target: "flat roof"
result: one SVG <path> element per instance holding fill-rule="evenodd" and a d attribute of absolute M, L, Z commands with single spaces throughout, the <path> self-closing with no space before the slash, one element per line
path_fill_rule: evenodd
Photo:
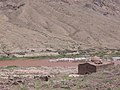
<path fill-rule="evenodd" d="M 94 62 L 88 61 L 90 62 L 79 63 L 82 64 L 88 63 L 95 66 L 100 66 L 105 65 L 114 64 L 114 62 L 110 61 L 105 61 L 101 63 L 103 64 L 95 64 Z"/>

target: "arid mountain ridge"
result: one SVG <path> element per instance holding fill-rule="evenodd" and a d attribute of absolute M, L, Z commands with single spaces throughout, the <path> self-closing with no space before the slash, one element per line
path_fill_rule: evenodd
<path fill-rule="evenodd" d="M 0 41 L 1 51 L 2 53 L 5 49 L 11 52 L 32 51 L 30 50 L 40 51 L 44 51 L 49 50 L 53 51 L 69 49 L 67 50 L 74 50 L 90 48 L 101 48 L 120 49 L 120 0 L 0 0 Z"/>

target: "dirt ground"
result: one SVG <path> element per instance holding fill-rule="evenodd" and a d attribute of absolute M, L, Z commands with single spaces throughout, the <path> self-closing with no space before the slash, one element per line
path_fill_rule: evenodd
<path fill-rule="evenodd" d="M 67 67 L 76 66 L 82 62 L 67 62 L 69 61 L 63 62 L 50 62 L 49 60 L 45 60 L 33 59 L 35 60 L 29 59 L 31 60 L 10 60 L 0 61 L 0 66 L 36 66 L 34 67 L 38 66 L 42 66 L 55 67 L 60 67 L 58 66 L 63 67 Z M 116 65 L 120 64 L 120 61 L 116 61 L 114 62 L 115 64 Z"/>
<path fill-rule="evenodd" d="M 52 66 L 50 67 L 59 66 L 63 66 L 61 67 L 65 66 L 64 67 L 76 66 L 81 62 L 49 62 L 49 60 L 40 60 L 34 59 L 36 60 L 10 60 L 0 61 L 0 66 Z"/>
<path fill-rule="evenodd" d="M 113 67 L 113 68 L 108 70 L 104 70 L 101 72 L 94 73 L 89 75 L 79 75 L 79 76 L 75 73 L 77 73 L 77 67 L 73 66 L 74 67 L 47 67 L 43 66 L 37 67 L 12 67 L 8 66 L 10 67 L 1 67 L 0 70 L 0 90 L 120 90 L 120 66 Z"/>
<path fill-rule="evenodd" d="M 81 62 L 50 62 L 47 60 L 13 60 L 11 61 L 0 61 L 0 90 L 49 90 L 47 89 L 52 90 L 120 90 L 120 65 L 118 65 L 118 62 L 114 62 L 116 66 L 110 69 L 88 75 L 78 75 L 77 73 L 78 71 L 77 64 Z M 32 65 L 31 66 L 31 67 L 28 66 Z M 36 66 L 38 67 L 35 67 Z"/>

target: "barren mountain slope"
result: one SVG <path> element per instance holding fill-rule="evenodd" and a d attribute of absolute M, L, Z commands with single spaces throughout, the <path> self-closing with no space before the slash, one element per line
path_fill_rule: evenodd
<path fill-rule="evenodd" d="M 95 47 L 120 48 L 120 16 L 120 0 L 0 0 L 0 38 L 1 50 L 5 49 L 7 50 L 14 51 L 18 51 L 33 50 L 40 51 L 48 49 L 52 50 L 65 49 L 76 49 L 79 47 L 83 49 L 86 48 Z"/>

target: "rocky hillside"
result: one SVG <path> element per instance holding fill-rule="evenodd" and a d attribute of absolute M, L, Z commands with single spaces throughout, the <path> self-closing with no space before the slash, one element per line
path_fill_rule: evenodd
<path fill-rule="evenodd" d="M 110 48 L 115 49 L 115 48 L 119 49 L 120 47 L 120 0 L 0 0 L 0 46 L 1 50 L 0 52 L 9 51 L 15 52 L 22 51 L 32 51 L 30 50 L 39 51 L 43 51 L 50 50 L 54 51 L 67 49 L 72 50 L 91 48 Z"/>

